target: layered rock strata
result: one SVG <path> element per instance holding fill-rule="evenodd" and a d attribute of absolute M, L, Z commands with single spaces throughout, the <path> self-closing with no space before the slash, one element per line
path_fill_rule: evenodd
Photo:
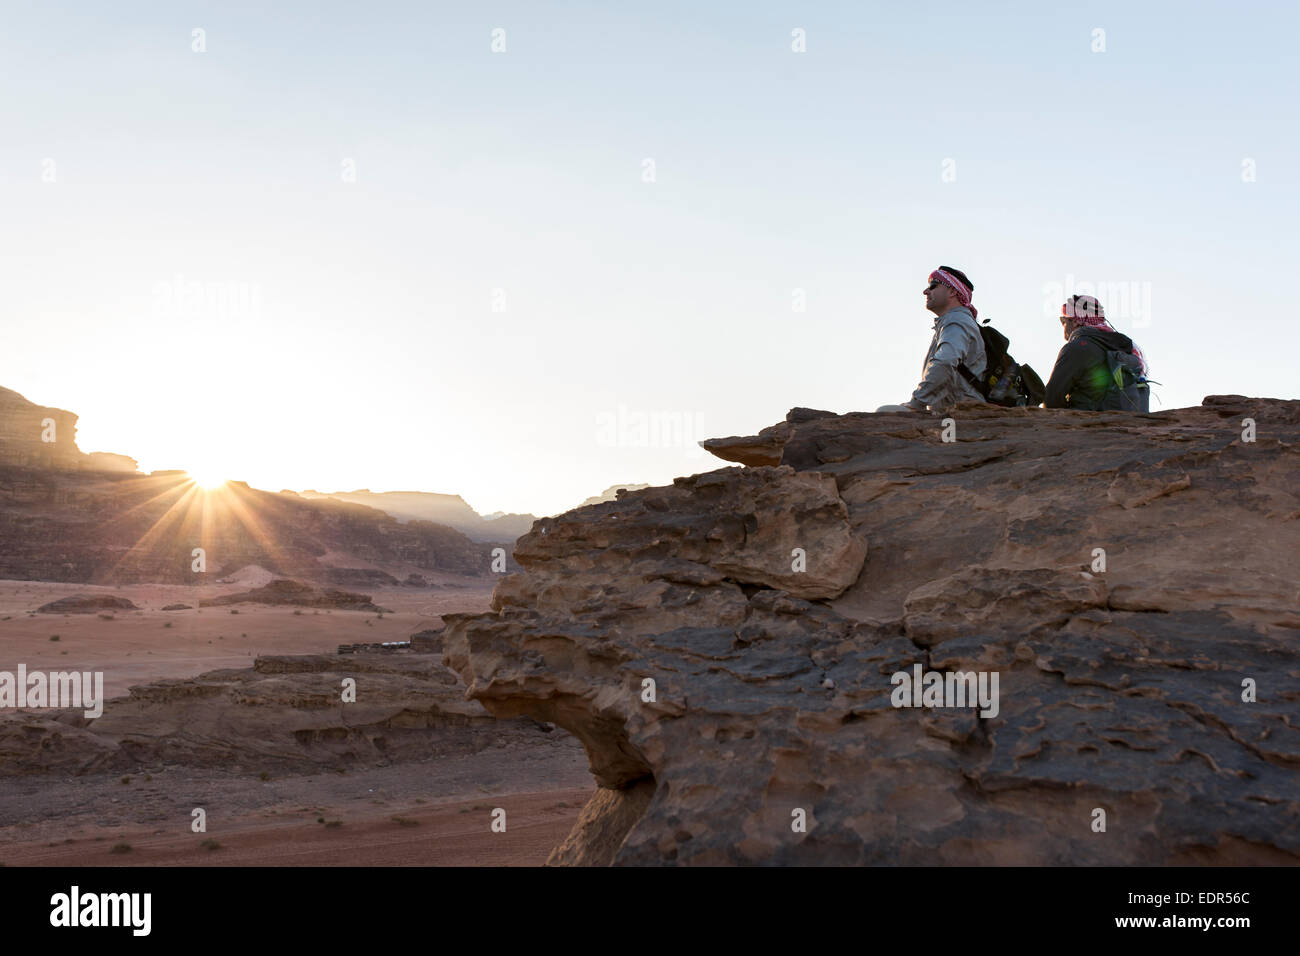
<path fill-rule="evenodd" d="M 761 435 L 705 442 L 716 455 L 742 463 L 541 520 L 515 546 L 522 572 L 502 579 L 488 614 L 448 616 L 443 657 L 490 712 L 557 723 L 582 741 L 600 790 L 552 862 L 583 864 L 1136 864 L 1300 862 L 1300 416 L 1300 402 L 1213 395 L 1202 406 L 1141 415 L 958 406 L 947 420 L 908 414 L 835 414 L 800 408 Z M 952 696 L 901 698 L 904 681 L 934 672 L 950 694 L 949 674 L 983 675 L 992 706 L 953 706 Z"/>
<path fill-rule="evenodd" d="M 352 656 L 313 655 L 260 657 L 251 668 L 213 671 L 193 678 L 162 680 L 131 687 L 129 696 L 108 701 L 98 719 L 88 719 L 83 710 L 43 711 L 0 711 L 0 777 L 45 774 L 73 775 L 164 766 L 214 768 L 236 772 L 311 773 L 323 770 L 362 769 L 510 746 L 551 747 L 565 753 L 572 742 L 529 719 L 501 722 L 464 697 L 461 682 L 431 654 Z M 343 679 L 354 680 L 354 702 L 343 701 Z"/>

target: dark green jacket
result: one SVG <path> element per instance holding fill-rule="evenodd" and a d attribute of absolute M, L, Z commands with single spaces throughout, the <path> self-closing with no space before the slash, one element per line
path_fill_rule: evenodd
<path fill-rule="evenodd" d="M 1046 388 L 1046 407 L 1092 410 L 1124 410 L 1145 412 L 1149 410 L 1149 389 L 1129 389 L 1126 393 L 1116 388 L 1106 357 L 1107 350 L 1116 350 L 1131 357 L 1131 364 L 1140 372 L 1140 362 L 1132 355 L 1133 345 L 1131 338 L 1120 333 L 1084 326 L 1075 330 L 1059 353 Z"/>

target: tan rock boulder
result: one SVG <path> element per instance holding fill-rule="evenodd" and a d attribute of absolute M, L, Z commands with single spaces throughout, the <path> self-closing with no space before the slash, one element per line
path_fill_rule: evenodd
<path fill-rule="evenodd" d="M 492 714 L 554 722 L 582 741 L 600 791 L 552 861 L 569 864 L 1140 864 L 1300 862 L 1300 815 L 1295 814 L 1300 748 L 1300 570 L 1300 402 L 1219 395 L 1198 406 L 1149 415 L 959 406 L 948 429 L 931 416 L 797 411 L 759 436 L 703 443 L 725 459 L 750 462 L 539 521 L 515 550 L 523 571 L 500 581 L 490 614 L 450 616 L 444 634 L 444 660 Z M 794 549 L 804 550 L 806 571 L 791 568 Z M 1254 441 L 1242 439 L 1245 418 L 1255 421 Z"/>

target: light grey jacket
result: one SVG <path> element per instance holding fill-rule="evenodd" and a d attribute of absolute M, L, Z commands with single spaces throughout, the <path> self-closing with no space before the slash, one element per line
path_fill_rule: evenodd
<path fill-rule="evenodd" d="M 986 358 L 982 337 L 975 319 L 968 307 L 960 306 L 937 317 L 934 322 L 934 334 L 923 364 L 922 378 L 907 405 L 917 410 L 924 410 L 926 406 L 943 410 L 958 401 L 984 401 L 983 397 L 958 371 L 957 364 L 964 364 L 977 379 L 985 370 Z"/>

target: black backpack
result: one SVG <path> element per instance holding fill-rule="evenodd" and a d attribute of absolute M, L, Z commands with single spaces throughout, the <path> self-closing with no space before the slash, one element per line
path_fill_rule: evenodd
<path fill-rule="evenodd" d="M 1119 410 L 1149 413 L 1150 385 L 1142 370 L 1141 362 L 1135 354 L 1107 348 L 1099 339 L 1089 337 L 1105 354 L 1108 376 L 1107 390 L 1097 410 Z"/>
<path fill-rule="evenodd" d="M 1004 407 L 1037 406 L 1045 400 L 1046 393 L 1045 386 L 1038 374 L 1028 365 L 1017 363 L 1008 352 L 1009 339 L 988 324 L 987 318 L 979 327 L 983 339 L 986 356 L 986 367 L 984 373 L 977 377 L 963 363 L 957 366 L 959 372 L 988 402 Z"/>

